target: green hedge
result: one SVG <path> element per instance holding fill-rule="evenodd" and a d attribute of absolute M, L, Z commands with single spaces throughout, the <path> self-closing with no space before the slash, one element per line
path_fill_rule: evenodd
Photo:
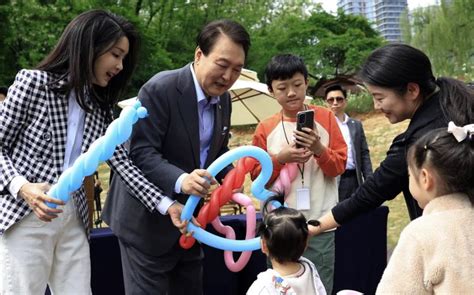
<path fill-rule="evenodd" d="M 373 105 L 373 100 L 371 95 L 367 91 L 363 91 L 357 94 L 349 93 L 348 96 L 348 105 L 346 111 L 349 115 L 358 114 L 363 114 L 372 112 L 374 110 Z M 321 98 L 316 98 L 311 101 L 311 105 L 312 104 L 324 107 L 328 107 L 324 100 Z"/>

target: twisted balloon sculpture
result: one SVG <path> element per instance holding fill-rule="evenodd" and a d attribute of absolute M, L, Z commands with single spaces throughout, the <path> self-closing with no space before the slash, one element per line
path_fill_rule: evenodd
<path fill-rule="evenodd" d="M 250 171 L 254 167 L 256 160 L 250 157 L 240 158 L 235 168 L 228 172 L 228 173 L 224 179 L 222 185 L 212 192 L 210 201 L 203 206 L 199 212 L 197 220 L 204 228 L 205 226 L 219 216 L 220 208 L 224 205 L 229 202 L 235 189 L 240 189 L 243 185 L 246 173 Z M 194 238 L 182 235 L 180 239 L 180 245 L 185 249 L 191 248 L 195 242 Z"/>
<path fill-rule="evenodd" d="M 232 196 L 232 200 L 237 203 L 246 207 L 246 234 L 245 239 L 247 240 L 255 237 L 256 225 L 256 211 L 252 201 L 249 197 L 244 194 L 240 193 L 234 193 Z M 237 262 L 235 262 L 233 256 L 233 252 L 226 250 L 224 253 L 224 259 L 225 263 L 229 270 L 234 272 L 238 272 L 242 270 L 248 262 L 251 256 L 252 251 L 243 251 L 239 258 Z M 226 238 L 235 240 L 236 237 L 235 232 L 231 226 L 226 226 L 222 224 L 220 218 L 216 217 L 212 222 L 213 227 L 220 233 L 225 235 Z"/>
<path fill-rule="evenodd" d="M 132 106 L 123 109 L 118 119 L 114 120 L 107 129 L 105 135 L 93 142 L 86 153 L 80 155 L 76 160 L 73 165 L 64 171 L 59 178 L 57 183 L 53 185 L 47 194 L 51 197 L 67 202 L 69 198 L 69 194 L 79 188 L 82 184 L 84 177 L 93 174 L 96 170 L 100 162 L 107 160 L 112 157 L 117 146 L 125 142 L 131 136 L 133 124 L 140 118 L 144 118 L 147 114 L 146 108 L 142 107 L 140 102 L 136 101 Z M 48 207 L 55 208 L 57 204 L 48 203 Z"/>
<path fill-rule="evenodd" d="M 273 169 L 271 160 L 269 156 L 263 149 L 253 146 L 244 146 L 229 151 L 221 156 L 208 167 L 208 172 L 214 176 L 220 171 L 235 160 L 242 158 L 234 169 L 236 171 L 240 171 L 240 173 L 230 171 L 224 180 L 221 191 L 225 191 L 229 194 L 219 193 L 215 193 L 219 188 L 213 192 L 220 196 L 213 200 L 211 195 L 211 202 L 218 208 L 208 205 L 207 209 L 202 208 L 203 213 L 201 219 L 198 215 L 198 220 L 203 227 L 209 222 L 218 217 L 220 206 L 224 204 L 231 198 L 233 188 L 240 188 L 243 183 L 245 173 L 255 162 L 255 160 L 247 157 L 252 157 L 258 160 L 262 167 L 261 173 L 253 183 L 251 189 L 253 195 L 261 201 L 265 200 L 274 193 L 265 189 L 265 185 L 270 178 Z M 248 240 L 237 241 L 216 236 L 189 222 L 187 229 L 190 232 L 194 232 L 193 237 L 203 243 L 218 249 L 233 251 L 252 251 L 260 248 L 260 238 L 255 238 Z M 190 221 L 194 210 L 199 202 L 200 198 L 192 194 L 184 206 L 180 219 Z M 180 241 L 181 246 L 190 247 L 189 244 L 194 243 L 194 239 L 182 237 Z"/>
<path fill-rule="evenodd" d="M 274 183 L 272 189 L 277 192 L 282 193 L 285 195 L 285 200 L 288 195 L 291 189 L 291 185 L 292 181 L 296 178 L 298 170 L 297 168 L 297 164 L 295 163 L 287 163 L 281 170 L 278 178 Z"/>

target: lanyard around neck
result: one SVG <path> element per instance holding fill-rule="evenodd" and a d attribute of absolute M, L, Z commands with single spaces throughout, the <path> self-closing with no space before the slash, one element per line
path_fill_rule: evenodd
<path fill-rule="evenodd" d="M 290 145 L 289 139 L 288 139 L 286 131 L 284 125 L 284 120 L 283 111 L 282 109 L 281 116 L 281 124 L 283 131 L 285 139 L 288 145 Z M 301 167 L 299 163 L 297 163 L 298 170 L 299 170 L 301 175 L 301 179 L 302 187 L 304 187 L 304 171 L 305 165 L 303 164 L 302 163 Z M 307 106 L 305 104 L 304 106 L 305 110 L 307 110 Z"/>

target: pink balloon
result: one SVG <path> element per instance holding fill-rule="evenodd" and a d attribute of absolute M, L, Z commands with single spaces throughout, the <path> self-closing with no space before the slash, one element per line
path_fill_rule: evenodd
<path fill-rule="evenodd" d="M 281 169 L 279 177 L 274 183 L 273 188 L 274 191 L 283 192 L 286 198 L 290 191 L 292 182 L 296 177 L 298 172 L 298 168 L 296 163 L 288 163 Z"/>
<path fill-rule="evenodd" d="M 232 200 L 237 203 L 246 207 L 246 235 L 245 239 L 250 239 L 255 237 L 256 223 L 256 211 L 252 201 L 249 197 L 244 194 L 240 193 L 234 193 L 232 196 Z M 245 267 L 249 260 L 252 253 L 252 251 L 246 251 L 242 252 L 236 263 L 233 257 L 233 252 L 225 250 L 224 253 L 224 260 L 226 265 L 230 271 L 235 272 L 239 272 Z M 225 235 L 227 239 L 235 239 L 235 233 L 232 227 L 223 225 L 218 217 L 212 221 L 213 227 L 220 233 Z"/>

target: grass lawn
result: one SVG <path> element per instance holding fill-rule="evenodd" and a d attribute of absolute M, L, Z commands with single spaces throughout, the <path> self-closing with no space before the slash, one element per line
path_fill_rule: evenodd
<path fill-rule="evenodd" d="M 386 153 L 394 137 L 406 129 L 408 122 L 400 123 L 392 126 L 382 114 L 375 114 L 373 113 L 359 118 L 363 123 L 370 151 L 374 169 L 378 167 L 380 162 L 384 159 Z M 390 213 L 388 219 L 388 249 L 391 252 L 396 244 L 401 231 L 408 223 L 409 219 L 405 203 L 403 197 L 400 195 L 393 200 L 385 203 L 390 209 Z M 233 135 L 230 142 L 230 148 L 233 148 L 244 145 L 250 145 L 254 127 L 233 129 L 232 132 Z M 101 180 L 103 189 L 102 196 L 103 202 L 108 189 L 109 169 L 106 164 L 102 164 L 99 168 L 99 176 Z M 248 176 L 245 185 L 245 193 L 250 196 L 250 181 Z"/>

